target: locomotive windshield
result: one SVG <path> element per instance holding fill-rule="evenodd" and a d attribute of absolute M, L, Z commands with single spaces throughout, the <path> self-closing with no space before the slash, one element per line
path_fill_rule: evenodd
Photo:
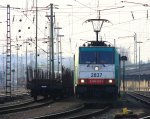
<path fill-rule="evenodd" d="M 113 52 L 104 51 L 102 52 L 97 52 L 97 63 L 100 64 L 113 64 L 114 62 Z"/>
<path fill-rule="evenodd" d="M 112 51 L 106 51 L 102 50 L 104 51 L 80 51 L 79 58 L 79 63 L 82 64 L 114 64 L 114 52 Z"/>
<path fill-rule="evenodd" d="M 92 64 L 90 63 L 95 64 L 96 64 L 96 57 L 97 53 L 95 52 L 91 52 L 83 51 L 85 52 L 80 52 L 80 64 L 89 64 L 87 63 Z"/>

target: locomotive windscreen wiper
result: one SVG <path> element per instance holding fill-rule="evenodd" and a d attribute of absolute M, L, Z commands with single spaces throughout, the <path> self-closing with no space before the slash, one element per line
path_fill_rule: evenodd
<path fill-rule="evenodd" d="M 96 64 L 96 62 L 86 62 L 88 68 L 91 64 Z"/>
<path fill-rule="evenodd" d="M 101 64 L 103 65 L 104 68 L 105 66 L 105 64 Z"/>
<path fill-rule="evenodd" d="M 105 65 L 106 62 L 105 61 L 102 61 L 99 63 L 103 65 L 103 67 L 107 67 Z"/>

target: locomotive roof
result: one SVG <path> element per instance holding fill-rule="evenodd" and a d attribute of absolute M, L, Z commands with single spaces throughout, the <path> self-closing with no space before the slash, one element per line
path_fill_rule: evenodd
<path fill-rule="evenodd" d="M 107 41 L 88 41 L 82 45 L 84 46 L 82 47 L 91 47 L 95 46 L 108 47 L 112 47 L 112 45 Z"/>

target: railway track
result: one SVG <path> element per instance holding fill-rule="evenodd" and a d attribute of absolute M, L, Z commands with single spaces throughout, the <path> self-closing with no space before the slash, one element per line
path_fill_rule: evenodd
<path fill-rule="evenodd" d="M 10 104 L 1 105 L 0 110 L 0 111 L 5 110 L 6 110 L 19 107 L 33 103 L 34 103 L 33 99 L 29 99 L 27 100 L 23 100 L 18 102 L 8 103 Z"/>
<path fill-rule="evenodd" d="M 137 94 L 142 95 L 150 98 L 150 92 L 149 92 L 148 92 L 139 91 L 135 93 L 139 93 Z"/>
<path fill-rule="evenodd" d="M 148 105 L 150 105 L 150 98 L 149 94 L 140 92 L 133 92 L 131 93 L 131 92 L 127 94 L 129 95 L 137 100 L 139 100 L 139 101 Z M 142 117 L 139 119 L 150 119 L 150 114 L 149 116 Z"/>
<path fill-rule="evenodd" d="M 22 99 L 29 96 L 29 92 L 25 91 L 27 92 L 23 91 L 23 92 L 18 90 L 17 91 L 13 91 L 11 95 L 11 97 L 7 97 L 5 93 L 4 92 L 0 92 L 0 105 L 6 103 L 10 103 L 14 101 Z"/>
<path fill-rule="evenodd" d="M 150 119 L 150 116 L 148 116 L 140 118 L 141 119 Z"/>
<path fill-rule="evenodd" d="M 81 105 L 71 110 L 62 112 L 49 115 L 48 115 L 37 117 L 31 118 L 34 119 L 55 119 L 53 118 L 58 119 L 79 119 L 83 118 L 81 119 L 86 119 L 95 115 L 99 115 L 103 113 L 107 112 L 107 110 L 109 110 L 111 106 L 109 105 L 99 108 L 95 108 L 97 109 L 87 107 L 84 103 L 83 105 Z"/>
<path fill-rule="evenodd" d="M 128 92 L 126 93 L 137 100 L 139 100 L 139 101 L 148 105 L 150 105 L 150 97 L 140 93 L 134 92 Z"/>
<path fill-rule="evenodd" d="M 36 102 L 33 101 L 33 100 L 30 100 L 23 102 L 19 104 L 12 105 L 4 106 L 0 108 L 0 115 L 5 114 L 13 113 L 21 111 L 23 111 L 31 109 L 37 108 L 48 105 L 49 104 L 53 103 L 53 101 L 51 100 L 40 100 Z"/>

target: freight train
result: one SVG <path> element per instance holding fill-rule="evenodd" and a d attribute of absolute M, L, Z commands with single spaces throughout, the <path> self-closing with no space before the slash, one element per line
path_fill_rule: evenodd
<path fill-rule="evenodd" d="M 110 98 L 116 99 L 120 93 L 120 68 L 120 56 L 116 48 L 114 47 L 113 47 L 105 41 L 89 41 L 79 48 L 77 52 L 75 54 L 74 76 L 75 93 L 77 97 L 93 97 L 91 98 L 107 96 Z"/>
<path fill-rule="evenodd" d="M 56 78 L 54 79 L 48 77 L 48 73 L 50 72 L 44 72 L 43 70 L 39 70 L 38 68 L 37 77 L 33 76 L 35 75 L 35 70 L 33 68 L 29 67 L 28 66 L 27 75 L 27 83 L 26 88 L 30 90 L 31 97 L 33 97 L 35 101 L 37 100 L 38 96 L 44 96 L 45 98 L 50 97 L 53 99 L 55 99 L 65 97 L 72 96 L 74 92 L 73 77 L 73 73 L 70 69 L 63 67 L 62 68 L 62 76 L 56 76 Z"/>

